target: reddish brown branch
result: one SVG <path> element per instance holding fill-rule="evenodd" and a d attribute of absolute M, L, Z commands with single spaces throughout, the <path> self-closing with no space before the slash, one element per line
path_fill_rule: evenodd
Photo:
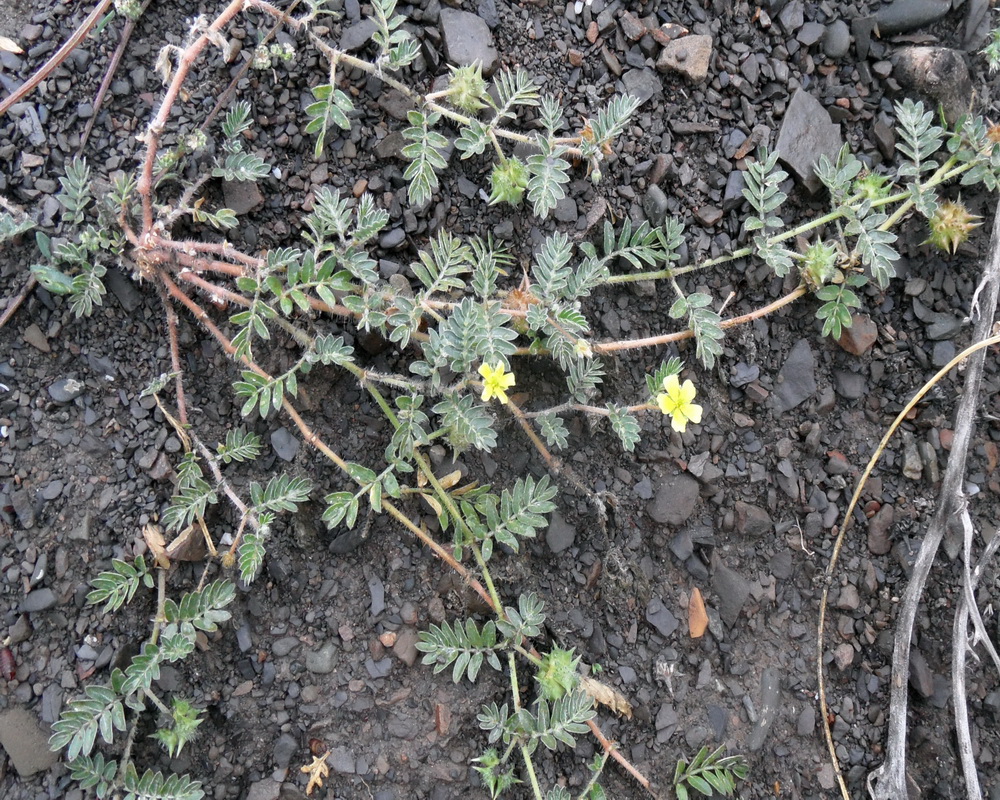
<path fill-rule="evenodd" d="M 245 0 L 232 0 L 229 4 L 203 33 L 184 49 L 178 60 L 177 69 L 162 101 L 158 113 L 150 125 L 146 134 L 146 156 L 137 185 L 137 191 L 142 202 L 143 218 L 142 238 L 145 239 L 153 233 L 153 212 L 152 201 L 153 169 L 160 136 L 165 126 L 172 108 L 194 61 L 208 42 L 220 33 L 222 28 L 242 9 Z"/>
<path fill-rule="evenodd" d="M 100 18 L 107 11 L 113 0 L 101 0 L 90 14 L 56 53 L 20 87 L 0 103 L 0 116 L 6 113 L 10 107 L 28 95 L 55 69 L 60 65 L 88 34 Z"/>

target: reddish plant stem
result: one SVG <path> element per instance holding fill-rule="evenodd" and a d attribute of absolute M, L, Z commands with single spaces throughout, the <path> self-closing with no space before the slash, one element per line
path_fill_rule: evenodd
<path fill-rule="evenodd" d="M 227 241 L 221 243 L 205 242 L 193 240 L 176 240 L 154 234 L 148 237 L 149 247 L 161 247 L 192 254 L 196 252 L 210 253 L 219 255 L 223 258 L 229 258 L 255 268 L 259 268 L 266 264 L 264 260 L 243 253 L 235 248 Z"/>
<path fill-rule="evenodd" d="M 212 283 L 203 279 L 195 271 L 182 271 L 177 274 L 177 278 L 191 284 L 205 292 L 213 300 L 224 300 L 244 307 L 248 307 L 253 304 L 248 298 Z"/>
<path fill-rule="evenodd" d="M 488 603 L 492 604 L 491 598 L 481 583 L 442 546 L 414 523 L 392 504 L 383 498 L 382 508 L 398 520 L 434 552 L 438 557 L 459 574 L 468 585 Z M 160 270 L 159 275 L 168 293 L 184 305 L 212 335 L 228 355 L 235 356 L 235 348 L 231 342 L 211 320 L 206 311 L 176 285 L 164 272 Z M 308 444 L 320 452 L 349 475 L 348 464 L 322 440 L 301 417 L 293 405 L 285 397 L 282 408 L 291 418 Z M 242 364 L 269 381 L 273 377 L 249 359 L 243 357 Z"/>
<path fill-rule="evenodd" d="M 181 251 L 171 254 L 180 264 L 196 272 L 216 272 L 235 277 L 242 277 L 246 274 L 244 268 L 239 265 L 212 259 L 207 259 Z"/>
<path fill-rule="evenodd" d="M 156 116 L 150 125 L 146 134 L 146 156 L 137 185 L 137 191 L 141 199 L 143 215 L 143 227 L 142 236 L 144 240 L 153 233 L 153 213 L 151 192 L 153 183 L 153 169 L 160 136 L 165 126 L 172 108 L 194 61 L 211 38 L 217 34 L 243 7 L 245 0 L 232 0 L 212 23 L 209 28 L 185 49 L 178 60 L 177 69 L 164 97 Z"/>
<path fill-rule="evenodd" d="M 690 329 L 635 340 L 621 340 L 612 342 L 593 344 L 592 348 L 595 353 L 607 353 L 649 347 L 693 338 L 694 334 Z M 719 324 L 723 329 L 737 326 L 765 316 L 793 302 L 807 293 L 808 289 L 803 284 L 794 290 L 768 305 L 741 316 L 724 320 Z"/>
<path fill-rule="evenodd" d="M 10 299 L 7 306 L 0 317 L 0 328 L 3 328 L 38 283 L 37 279 L 34 274 L 30 274 L 29 277 L 21 291 L 15 296 Z"/>
<path fill-rule="evenodd" d="M 113 0 L 101 0 L 90 14 L 56 53 L 20 87 L 0 103 L 0 116 L 6 113 L 10 107 L 32 92 L 48 75 L 60 65 L 88 34 L 111 4 Z"/>
<path fill-rule="evenodd" d="M 164 283 L 158 283 L 157 288 L 165 312 L 172 368 L 175 373 L 175 390 L 176 394 L 179 420 L 182 425 L 186 426 L 188 422 L 182 370 L 180 361 L 177 328 L 177 316 L 169 300 Z"/>

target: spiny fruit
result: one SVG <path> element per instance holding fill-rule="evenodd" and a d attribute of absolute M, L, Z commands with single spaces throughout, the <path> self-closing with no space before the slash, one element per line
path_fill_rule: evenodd
<path fill-rule="evenodd" d="M 982 218 L 970 213 L 962 202 L 958 201 L 943 201 L 939 203 L 936 211 L 929 219 L 930 235 L 924 243 L 930 243 L 942 250 L 954 254 L 958 246 L 967 240 L 971 231 L 980 224 L 974 221 Z"/>

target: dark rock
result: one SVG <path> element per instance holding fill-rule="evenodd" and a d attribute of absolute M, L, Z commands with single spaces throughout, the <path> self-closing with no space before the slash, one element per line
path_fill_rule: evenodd
<path fill-rule="evenodd" d="M 780 697 L 780 677 L 778 671 L 773 668 L 766 668 L 761 677 L 761 699 L 757 721 L 749 737 L 747 747 L 752 752 L 760 750 L 767 739 L 778 714 Z"/>
<path fill-rule="evenodd" d="M 787 35 L 794 35 L 804 23 L 804 8 L 803 3 L 799 0 L 793 0 L 783 7 L 778 15 L 778 19 Z"/>
<path fill-rule="evenodd" d="M 863 375 L 857 373 L 844 370 L 838 370 L 834 372 L 834 384 L 836 393 L 848 400 L 858 400 L 865 396 L 867 389 L 867 384 Z"/>
<path fill-rule="evenodd" d="M 728 177 L 723 196 L 722 208 L 724 212 L 729 212 L 741 206 L 745 198 L 742 193 L 745 186 L 745 177 L 743 172 L 739 169 L 735 169 L 730 172 Z"/>
<path fill-rule="evenodd" d="M 668 477 L 660 484 L 653 499 L 647 506 L 647 512 L 657 523 L 675 526 L 682 525 L 692 514 L 699 498 L 699 483 L 685 472 Z"/>
<path fill-rule="evenodd" d="M 663 87 L 661 80 L 653 70 L 646 68 L 641 69 L 633 69 L 623 74 L 621 79 L 626 93 L 634 96 L 638 99 L 641 106 L 653 98 L 662 95 Z"/>
<path fill-rule="evenodd" d="M 779 373 L 777 385 L 774 394 L 774 410 L 778 413 L 784 413 L 797 406 L 816 393 L 815 358 L 807 340 L 802 339 L 793 347 Z"/>
<path fill-rule="evenodd" d="M 969 111 L 973 98 L 972 82 L 963 54 L 959 51 L 943 47 L 904 47 L 894 53 L 892 58 L 893 74 L 903 88 L 909 89 L 931 100 L 930 106 L 933 110 L 940 104 L 949 123 L 954 124 L 958 117 Z"/>
<path fill-rule="evenodd" d="M 813 21 L 808 21 L 801 27 L 796 35 L 796 39 L 803 45 L 807 47 L 811 46 L 823 38 L 826 32 L 826 26 L 820 23 Z"/>
<path fill-rule="evenodd" d="M 359 50 L 369 42 L 377 29 L 377 24 L 374 19 L 366 18 L 345 28 L 341 37 L 340 48 L 349 53 Z"/>
<path fill-rule="evenodd" d="M 679 627 L 679 623 L 676 617 L 667 609 L 659 598 L 653 598 L 647 606 L 645 614 L 646 621 L 654 627 L 663 638 L 667 638 Z"/>
<path fill-rule="evenodd" d="M 909 31 L 926 26 L 942 18 L 951 9 L 951 0 L 895 0 L 877 11 L 875 17 L 880 37 L 885 37 Z"/>
<path fill-rule="evenodd" d="M 710 35 L 689 35 L 669 42 L 662 51 L 656 62 L 657 69 L 661 72 L 671 71 L 681 74 L 694 83 L 700 83 L 706 80 L 713 50 L 712 39 Z"/>
<path fill-rule="evenodd" d="M 51 353 L 51 348 L 46 337 L 37 324 L 31 323 L 24 331 L 22 335 L 23 340 L 43 353 Z"/>
<path fill-rule="evenodd" d="M 839 126 L 833 123 L 826 108 L 808 92 L 800 88 L 795 93 L 790 101 L 783 120 L 776 147 L 783 161 L 810 193 L 815 193 L 823 187 L 815 173 L 814 166 L 821 155 L 825 155 L 835 164 L 837 155 L 842 145 L 842 140 Z"/>
<path fill-rule="evenodd" d="M 558 511 L 552 514 L 546 534 L 546 542 L 553 553 L 558 553 L 572 546 L 576 535 L 576 531 L 575 527 L 566 522 Z"/>
<path fill-rule="evenodd" d="M 287 733 L 283 733 L 275 743 L 273 750 L 273 760 L 276 768 L 283 769 L 288 767 L 299 746 L 295 737 Z"/>
<path fill-rule="evenodd" d="M 839 19 L 827 26 L 823 41 L 823 47 L 825 55 L 829 58 L 834 60 L 842 58 L 847 55 L 850 47 L 850 31 L 847 23 Z"/>
<path fill-rule="evenodd" d="M 442 8 L 440 14 L 440 27 L 445 53 L 449 63 L 458 66 L 465 66 L 480 62 L 484 77 L 491 77 L 499 66 L 499 56 L 495 46 L 490 28 L 484 20 L 472 13 L 452 8 Z"/>
<path fill-rule="evenodd" d="M 56 403 L 65 404 L 69 403 L 81 395 L 85 387 L 83 383 L 73 378 L 62 378 L 52 383 L 48 388 L 48 392 L 50 396 Z"/>
<path fill-rule="evenodd" d="M 46 610 L 56 605 L 57 601 L 57 597 L 51 589 L 45 588 L 32 591 L 26 596 L 19 609 L 19 613 L 33 613 Z"/>
<path fill-rule="evenodd" d="M 716 604 L 722 619 L 730 628 L 735 624 L 744 605 L 750 594 L 750 584 L 745 578 L 723 564 L 719 564 L 716 568 L 712 577 L 712 586 L 716 596 Z"/>
<path fill-rule="evenodd" d="M 316 674 L 328 674 L 333 671 L 336 652 L 335 647 L 333 643 L 327 643 L 318 649 L 309 651 L 306 655 L 305 660 L 306 669 L 310 672 Z"/>
<path fill-rule="evenodd" d="M 856 17 L 851 22 L 851 32 L 855 42 L 855 48 L 858 59 L 862 61 L 867 59 L 870 51 L 872 36 L 876 25 L 876 21 L 874 17 Z"/>
<path fill-rule="evenodd" d="M 758 507 L 738 500 L 735 505 L 736 528 L 740 534 L 752 536 L 759 536 L 773 532 L 773 523 L 767 511 Z"/>

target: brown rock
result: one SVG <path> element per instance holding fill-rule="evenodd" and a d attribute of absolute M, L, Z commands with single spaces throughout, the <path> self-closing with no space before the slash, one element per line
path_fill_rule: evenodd
<path fill-rule="evenodd" d="M 736 528 L 739 533 L 754 536 L 759 536 L 773 531 L 773 523 L 767 511 L 758 507 L 738 500 L 735 505 Z"/>
<path fill-rule="evenodd" d="M 6 752 L 15 769 L 22 778 L 50 768 L 58 759 L 58 754 L 49 750 L 47 738 L 34 714 L 20 707 L 14 707 L 0 714 L 0 744 Z"/>
<path fill-rule="evenodd" d="M 592 44 L 597 40 L 599 32 L 598 26 L 596 21 L 592 21 L 588 28 L 586 32 L 586 37 L 588 41 Z"/>
<path fill-rule="evenodd" d="M 32 323 L 25 330 L 23 334 L 24 341 L 44 353 L 51 353 L 51 348 L 44 334 L 36 324 Z"/>
<path fill-rule="evenodd" d="M 620 23 L 623 34 L 631 41 L 638 41 L 647 31 L 646 25 L 634 15 L 627 11 L 620 16 Z"/>
<path fill-rule="evenodd" d="M 569 63 L 574 67 L 579 67 L 582 65 L 584 57 L 581 51 L 574 49 L 570 49 L 567 54 Z"/>
<path fill-rule="evenodd" d="M 700 83 L 706 80 L 713 50 L 712 39 L 710 35 L 690 35 L 671 41 L 664 47 L 657 61 L 657 69 L 662 72 L 676 72 L 683 75 L 693 83 Z"/>
<path fill-rule="evenodd" d="M 878 555 L 886 554 L 891 550 L 890 530 L 894 521 L 894 510 L 892 505 L 886 504 L 872 517 L 869 523 L 868 538 L 868 546 L 871 553 Z"/>
<path fill-rule="evenodd" d="M 853 314 L 851 327 L 843 329 L 841 336 L 838 340 L 838 344 L 846 351 L 857 356 L 863 355 L 875 342 L 877 338 L 877 327 L 867 314 Z"/>
<path fill-rule="evenodd" d="M 224 180 L 222 185 L 224 196 L 225 206 L 238 215 L 245 214 L 264 202 L 264 198 L 255 181 L 234 181 Z"/>

